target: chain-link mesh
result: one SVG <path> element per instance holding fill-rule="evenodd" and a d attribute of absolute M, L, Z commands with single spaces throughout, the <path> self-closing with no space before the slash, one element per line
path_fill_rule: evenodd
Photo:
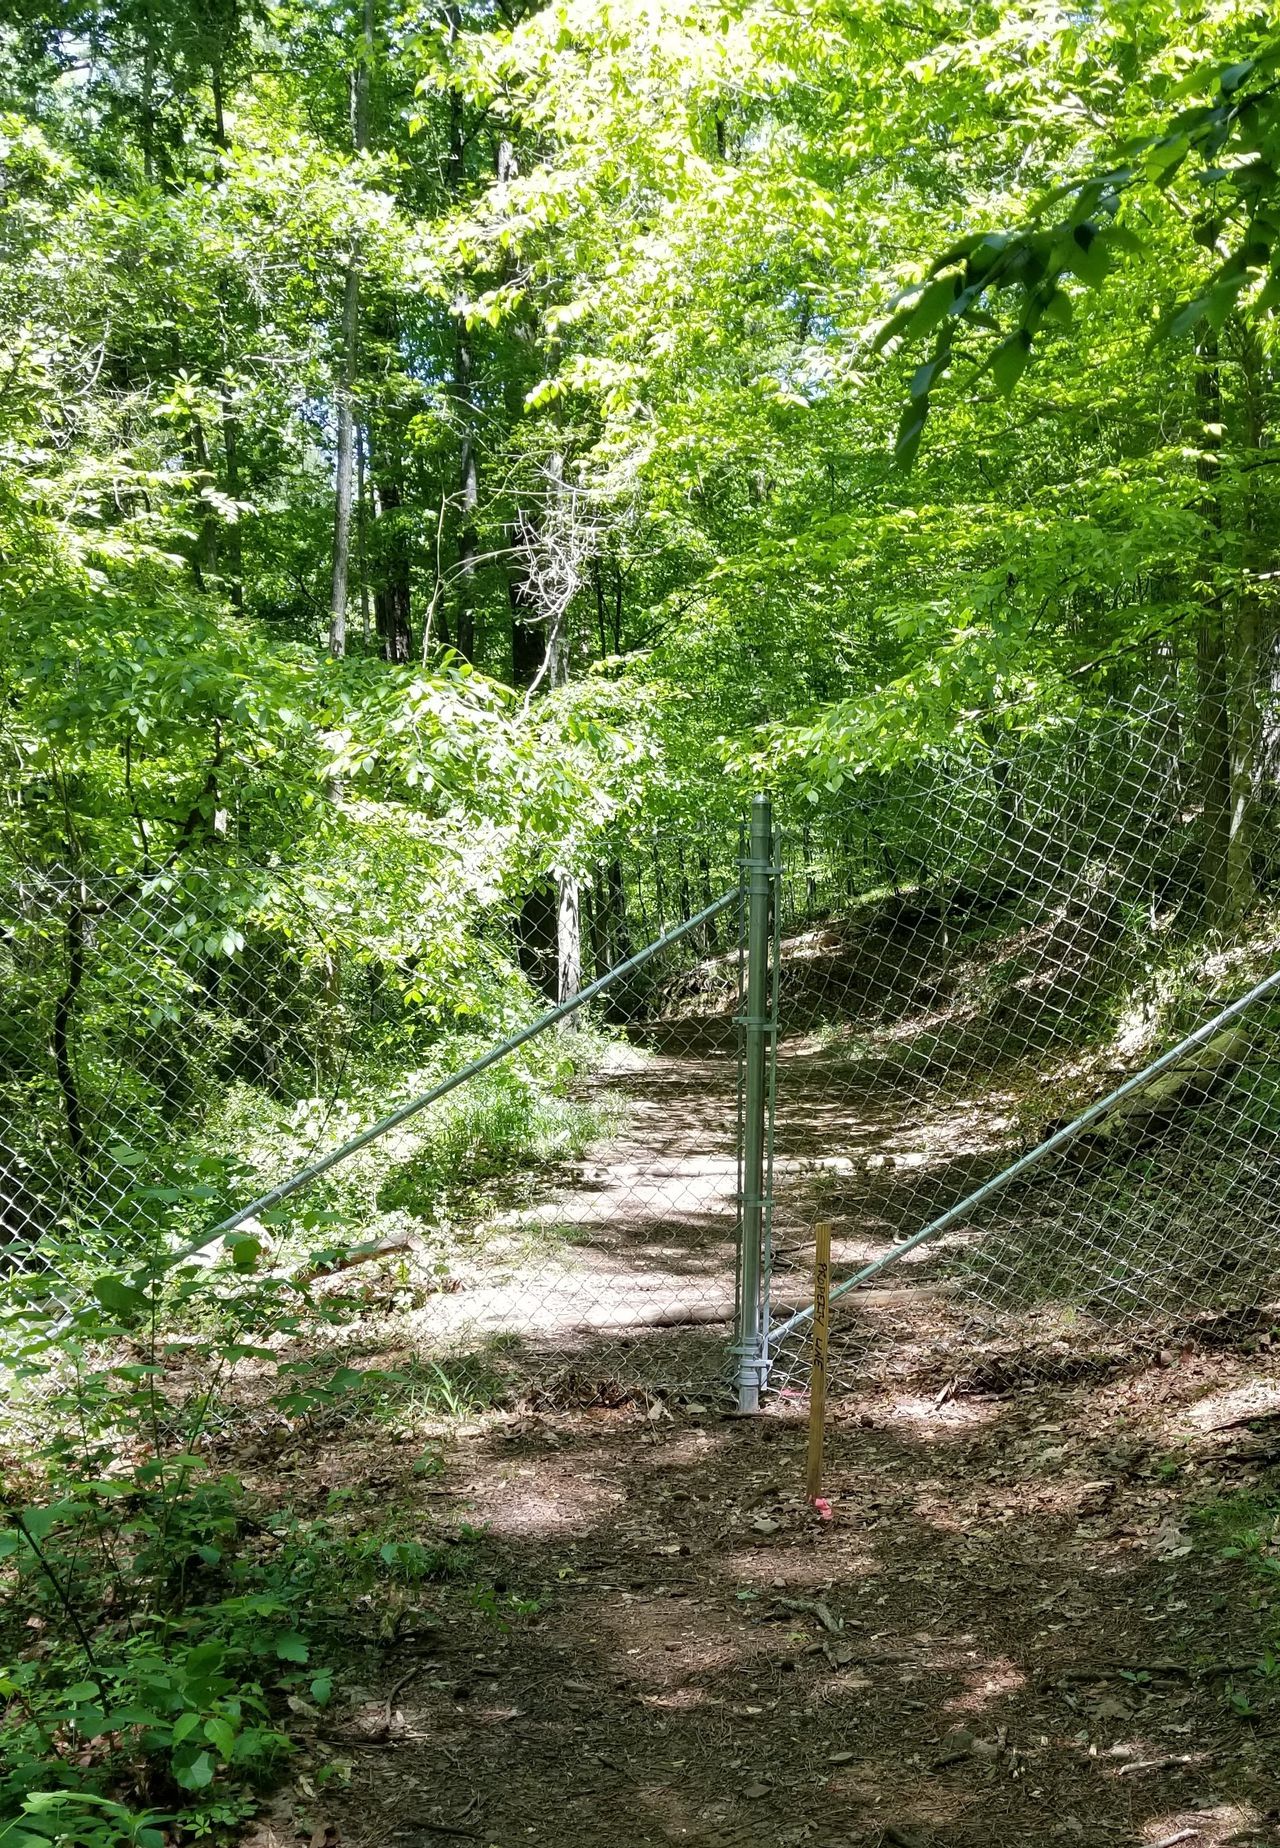
<path fill-rule="evenodd" d="M 199 1228 L 230 1202 L 251 1195 L 279 1160 L 322 1137 L 344 1091 L 356 1026 L 377 1004 L 353 983 L 303 896 L 283 877 L 236 869 L 129 877 L 55 867 L 8 881 L 0 891 L 0 1260 L 8 1282 L 68 1305 L 98 1269 L 132 1261 Z"/>
<path fill-rule="evenodd" d="M 510 1383 L 555 1380 L 558 1389 L 604 1393 L 660 1384 L 709 1390 L 727 1376 L 735 1303 L 739 1112 L 736 1042 L 742 967 L 736 831 L 695 848 L 668 832 L 609 843 L 608 858 L 573 890 L 573 989 L 622 966 L 584 1013 L 531 1032 L 564 970 L 564 891 L 534 892 L 519 911 L 476 920 L 493 957 L 505 964 L 502 1034 L 414 1015 L 405 974 L 340 946 L 290 875 L 231 869 L 132 878 L 54 869 L 11 882 L 0 895 L 0 1165 L 5 1293 L 70 1308 L 100 1272 L 197 1248 L 223 1223 L 260 1240 L 260 1263 L 338 1290 L 353 1265 L 378 1257 L 376 1306 L 426 1363 L 469 1353 Z M 679 928 L 683 904 L 708 914 L 668 946 L 649 954 L 650 939 Z M 416 1101 L 496 1053 L 493 1062 L 420 1111 Z M 285 1199 L 261 1197 L 296 1180 Z"/>
<path fill-rule="evenodd" d="M 188 1244 L 291 1176 L 308 1182 L 248 1222 L 271 1265 L 311 1276 L 380 1255 L 378 1304 L 423 1357 L 480 1353 L 511 1379 L 555 1379 L 590 1393 L 661 1383 L 709 1392 L 731 1370 L 744 1190 L 741 1045 L 747 900 L 737 895 L 745 842 L 729 822 L 700 829 L 669 822 L 619 830 L 588 875 L 555 882 L 475 925 L 507 985 L 503 1034 L 413 1014 L 404 973 L 342 947 L 297 880 L 238 867 L 133 878 L 54 870 L 10 881 L 0 896 L 0 1161 L 6 1274 L 70 1302 L 99 1267 Z M 957 1214 L 972 1195 L 1279 966 L 1268 791 L 1254 775 L 1248 837 L 1216 821 L 1169 700 L 1157 698 L 1041 734 L 936 758 L 783 816 L 772 970 L 779 1019 L 778 1112 L 769 1281 L 774 1387 L 804 1366 L 804 1323 L 812 1224 L 835 1221 L 835 1283 L 900 1252 L 889 1278 L 931 1291 L 942 1315 L 995 1316 L 1020 1339 L 1073 1340 L 1082 1326 L 1256 1306 L 1271 1295 L 1280 1251 L 1280 1007 L 1266 994 L 1048 1157 Z M 540 998 L 618 971 L 583 1014 L 529 1034 Z M 415 1103 L 491 1051 L 502 1055 L 425 1109 Z M 702 909 L 708 915 L 655 952 L 647 947 Z M 937 1237 L 903 1248 L 946 1213 Z M 856 1329 L 849 1297 L 836 1329 Z"/>
<path fill-rule="evenodd" d="M 1233 837 L 1230 814 L 1215 819 L 1170 702 L 1155 698 L 1048 734 L 933 761 L 796 821 L 790 832 L 784 897 L 774 1327 L 805 1301 L 813 1222 L 834 1220 L 836 1284 L 895 1251 L 1280 966 L 1280 921 L 1270 889 L 1269 800 L 1255 777 L 1251 838 Z M 873 1278 L 875 1285 L 928 1289 L 941 1319 L 958 1315 L 1020 1341 L 1080 1342 L 1082 1328 L 1255 1306 L 1276 1292 L 1280 1247 L 1280 1010 L 1268 994 L 1073 1139 Z M 808 1325 L 801 1321 L 777 1342 L 775 1386 L 803 1372 Z M 835 1306 L 833 1339 L 858 1347 L 857 1291 Z"/>

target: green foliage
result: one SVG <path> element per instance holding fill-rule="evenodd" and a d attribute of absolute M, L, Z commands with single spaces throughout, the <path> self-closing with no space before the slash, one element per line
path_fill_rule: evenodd
<path fill-rule="evenodd" d="M 226 1823 L 243 1814 L 290 1746 L 278 1718 L 311 1652 L 299 1629 L 304 1595 L 279 1568 L 249 1545 L 252 1524 L 243 1490 L 208 1455 L 208 1423 L 216 1393 L 254 1346 L 249 1338 L 296 1323 L 296 1293 L 181 1269 L 172 1280 L 154 1268 L 96 1280 L 95 1298 L 54 1346 L 27 1338 L 17 1418 L 31 1430 L 26 1465 L 45 1497 L 29 1506 L 8 1505 L 0 1540 L 12 1611 L 39 1629 L 45 1644 L 37 1655 L 12 1656 L 1 1680 L 8 1750 L 0 1791 L 0 1817 L 20 1842 L 23 1831 L 94 1845 L 159 1839 L 155 1827 L 177 1806 L 187 1823 Z M 227 1335 L 195 1341 L 160 1332 L 161 1288 L 170 1293 L 166 1322 L 211 1294 L 234 1306 Z M 116 1798 L 127 1789 L 141 1801 L 158 1795 L 164 1815 L 128 1811 Z M 4 1640 L 13 1650 L 21 1633 L 14 1626 Z"/>
<path fill-rule="evenodd" d="M 6 1594 L 0 1696 L 7 1752 L 0 1778 L 0 1840 L 15 1845 L 45 1838 L 99 1848 L 158 1841 L 164 1828 L 217 1834 L 247 1816 L 290 1754 L 290 1713 L 325 1707 L 333 1696 L 334 1668 L 313 1634 L 317 1616 L 349 1609 L 353 1583 L 369 1590 L 448 1579 L 473 1584 L 478 1605 L 504 1620 L 504 1604 L 478 1573 L 474 1532 L 423 1539 L 420 1511 L 359 1506 L 337 1491 L 325 1516 L 301 1522 L 286 1509 L 264 1509 L 217 1461 L 214 1423 L 234 1416 L 236 1375 L 252 1362 L 256 1391 L 269 1386 L 276 1416 L 294 1425 L 407 1411 L 406 1390 L 421 1410 L 456 1412 L 501 1389 L 480 1370 L 420 1369 L 411 1377 L 370 1368 L 277 1361 L 282 1341 L 342 1311 L 269 1274 L 251 1278 L 243 1264 L 222 1269 L 152 1267 L 97 1279 L 96 1306 L 84 1308 L 53 1345 L 27 1331 L 14 1418 L 27 1443 L 22 1473 L 42 1495 L 28 1505 L 6 1504 L 0 1526 L 0 1579 Z M 423 1470 L 439 1468 L 439 1453 L 427 1451 Z"/>
<path fill-rule="evenodd" d="M 917 454 L 934 385 L 954 362 L 956 332 L 963 326 L 1000 330 L 989 310 L 999 300 L 1015 301 L 1018 325 L 994 345 L 972 379 L 989 369 L 1000 391 L 1010 394 L 1028 365 L 1034 342 L 1046 326 L 1070 325 L 1075 307 L 1066 280 L 1093 287 L 1103 283 L 1119 259 L 1146 252 L 1152 240 L 1140 216 L 1120 224 L 1116 218 L 1129 195 L 1166 192 L 1191 173 L 1193 243 L 1219 260 L 1195 281 L 1190 299 L 1177 302 L 1160 318 L 1155 336 L 1181 337 L 1204 325 L 1216 335 L 1237 309 L 1269 321 L 1280 306 L 1280 199 L 1276 165 L 1280 133 L 1280 39 L 1266 37 L 1242 57 L 1215 60 L 1172 86 L 1175 96 L 1207 95 L 1208 100 L 1180 109 L 1161 128 L 1122 141 L 1107 169 L 1061 183 L 1034 205 L 1026 223 L 1009 232 L 970 232 L 933 261 L 922 282 L 909 286 L 875 341 L 878 350 L 897 338 L 916 340 L 939 328 L 930 358 L 915 373 L 895 448 L 899 461 L 910 464 Z M 1163 103 L 1169 87 L 1162 84 L 1156 92 Z"/>
<path fill-rule="evenodd" d="M 850 911 L 924 887 L 928 803 L 997 834 L 991 767 L 1023 746 L 1043 750 L 1106 821 L 1135 758 L 1173 819 L 1117 905 L 1119 962 L 1076 1030 L 1108 1030 L 1121 992 L 1170 1022 L 1189 1008 L 1195 931 L 1235 933 L 1280 871 L 1259 792 L 1274 772 L 1276 166 L 1278 50 L 1253 8 L 878 5 L 559 0 L 523 14 L 462 7 L 444 18 L 327 5 L 20 6 L 0 31 L 0 1230 L 90 1304 L 54 1341 L 19 1268 L 3 1282 L 13 1352 L 54 1433 L 30 1492 L 34 1537 L 8 1518 L 1 1569 L 49 1627 L 50 1648 L 7 1671 L 12 1839 L 148 1843 L 177 1816 L 227 1827 L 284 1750 L 288 1704 L 331 1685 L 304 1607 L 339 1567 L 428 1578 L 457 1555 L 397 1530 L 352 1540 L 336 1520 L 257 1551 L 247 1500 L 212 1464 L 209 1403 L 188 1370 L 269 1366 L 310 1256 L 412 1231 L 441 1283 L 486 1212 L 610 1127 L 579 1087 L 602 1050 L 592 1032 L 535 1047 L 241 1233 L 208 1272 L 171 1262 L 211 1224 L 525 1025 L 567 974 L 566 898 L 582 899 L 587 963 L 615 961 L 732 882 L 741 794 L 764 780 L 828 825 L 856 791 L 860 831 L 823 860 Z M 494 1374 L 346 1368 L 286 1374 L 284 1415 L 307 1423 L 490 1403 L 502 1384 Z M 1020 968 L 974 964 L 979 1014 L 1018 1005 Z M 638 1019 L 665 991 L 651 969 L 613 1003 Z M 344 481 L 354 500 L 342 603 L 337 516 Z M 1117 747 L 1094 746 L 1113 710 L 1139 712 Z M 91 1663 L 58 1588 L 94 1622 Z M 1161 881 L 1187 896 L 1150 924 Z"/>
<path fill-rule="evenodd" d="M 1273 1714 L 1280 1696 L 1280 1638 L 1275 1629 L 1274 1604 L 1280 1565 L 1280 1497 L 1260 1487 L 1209 1500 L 1194 1510 L 1194 1525 L 1201 1543 L 1213 1549 L 1222 1560 L 1231 1562 L 1239 1569 L 1238 1590 L 1251 1607 L 1262 1614 L 1265 1643 L 1254 1666 L 1234 1674 L 1224 1688 L 1224 1700 L 1230 1711 L 1240 1719 L 1251 1720 Z"/>

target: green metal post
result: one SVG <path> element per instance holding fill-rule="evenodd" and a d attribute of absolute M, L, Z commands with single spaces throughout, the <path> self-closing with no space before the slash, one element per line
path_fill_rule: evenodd
<path fill-rule="evenodd" d="M 773 826 L 770 799 L 758 794 L 752 802 L 745 869 L 747 889 L 747 958 L 743 1062 L 743 1143 L 737 1348 L 739 1411 L 750 1413 L 758 1409 L 766 1361 L 763 1295 L 766 1166 L 771 1040 L 769 969 L 774 878 Z"/>

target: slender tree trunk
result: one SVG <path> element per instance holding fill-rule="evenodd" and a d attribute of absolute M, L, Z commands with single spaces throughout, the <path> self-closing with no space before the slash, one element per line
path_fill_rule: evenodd
<path fill-rule="evenodd" d="M 345 271 L 341 328 L 341 367 L 336 408 L 337 413 L 334 532 L 330 599 L 329 652 L 340 659 L 345 653 L 354 462 L 354 398 L 357 373 L 360 302 L 360 252 L 353 246 Z M 361 50 L 352 85 L 352 126 L 354 147 L 358 154 L 368 146 L 370 77 L 374 48 L 373 0 L 364 0 Z"/>
<path fill-rule="evenodd" d="M 533 548 L 546 540 L 554 543 L 554 525 L 540 535 L 520 514 L 510 530 L 510 547 L 513 563 L 508 575 L 512 622 L 513 684 L 526 687 L 526 702 L 568 682 L 571 658 L 568 601 L 549 572 L 539 587 L 537 570 L 518 571 L 515 562 L 522 552 L 531 557 Z M 554 901 L 556 1000 L 571 999 L 581 987 L 581 895 L 578 874 L 562 869 L 555 874 Z M 553 455 L 546 470 L 554 495 L 561 487 L 565 458 Z"/>
<path fill-rule="evenodd" d="M 611 967 L 609 917 L 609 896 L 602 877 L 599 873 L 586 898 L 587 933 L 590 947 L 593 979 L 597 979 Z"/>
<path fill-rule="evenodd" d="M 85 969 L 86 929 L 84 907 L 73 900 L 66 924 L 67 976 L 55 1003 L 52 1027 L 52 1047 L 56 1074 L 61 1094 L 68 1141 L 83 1180 L 87 1166 L 88 1146 L 79 1091 L 71 1049 L 71 1024 Z"/>
<path fill-rule="evenodd" d="M 530 688 L 538 677 L 545 659 L 545 626 L 531 598 L 527 576 L 519 562 L 526 535 L 523 518 L 519 516 L 506 530 L 506 549 L 508 554 L 507 583 L 511 623 L 511 681 L 515 688 Z"/>
<path fill-rule="evenodd" d="M 601 559 L 597 553 L 592 560 L 592 572 L 595 601 L 599 650 L 601 659 L 606 658 L 609 652 L 606 632 L 605 605 Z"/>
<path fill-rule="evenodd" d="M 367 443 L 365 423 L 357 419 L 355 432 L 356 452 L 356 507 L 357 563 L 361 617 L 361 634 L 363 651 L 368 654 L 371 639 L 367 539 Z"/>
<path fill-rule="evenodd" d="M 381 540 L 373 599 L 375 627 L 383 660 L 393 664 L 406 664 L 412 657 L 411 558 L 404 525 L 404 432 L 399 411 L 392 409 L 382 419 L 373 470 L 377 491 Z M 387 331 L 393 340 L 397 333 L 393 323 Z"/>
<path fill-rule="evenodd" d="M 561 1003 L 576 996 L 581 991 L 581 903 L 580 882 L 576 875 L 560 874 L 558 881 L 557 955 L 557 1001 Z M 581 1016 L 572 1016 L 575 1024 Z"/>
<path fill-rule="evenodd" d="M 1230 766 L 1231 810 L 1228 869 L 1235 916 L 1247 914 L 1256 900 L 1252 861 L 1257 819 L 1256 802 L 1260 748 L 1260 639 L 1261 617 L 1256 582 L 1262 563 L 1259 498 L 1256 473 L 1249 474 L 1241 522 L 1243 536 L 1240 583 L 1236 603 L 1228 671 L 1231 724 Z M 1255 459 L 1265 440 L 1264 360 L 1254 329 L 1241 325 L 1242 445 L 1248 457 Z"/>
<path fill-rule="evenodd" d="M 234 502 L 239 502 L 241 490 L 240 457 L 240 424 L 230 397 L 224 389 L 220 397 L 226 489 L 227 497 Z M 242 537 L 237 513 L 226 528 L 226 551 L 229 570 L 231 603 L 237 611 L 243 611 L 244 605 Z"/>
<path fill-rule="evenodd" d="M 219 393 L 223 444 L 226 494 L 230 501 L 239 502 L 241 490 L 240 448 L 240 423 L 225 377 L 229 362 L 225 346 L 223 352 L 224 381 Z M 225 550 L 229 568 L 230 596 L 233 607 L 242 613 L 244 605 L 242 537 L 237 514 L 226 527 Z M 213 57 L 210 67 L 210 79 L 213 107 L 214 140 L 219 153 L 219 170 L 223 172 L 228 148 L 225 113 L 224 77 L 220 54 Z"/>
<path fill-rule="evenodd" d="M 713 901 L 710 863 L 705 850 L 700 850 L 698 858 L 701 905 L 703 909 L 709 908 Z M 720 921 L 718 917 L 709 918 L 706 928 L 706 937 L 709 950 L 713 954 L 718 952 L 720 945 Z"/>
<path fill-rule="evenodd" d="M 608 863 L 605 875 L 608 894 L 611 929 L 610 950 L 614 964 L 623 961 L 631 954 L 631 948 L 626 907 L 626 890 L 622 866 L 620 860 L 614 859 Z"/>
<path fill-rule="evenodd" d="M 155 73 L 155 56 L 149 37 L 144 47 L 141 83 L 141 139 L 144 179 L 148 185 L 153 184 L 156 176 L 155 139 L 156 115 L 154 101 Z"/>
<path fill-rule="evenodd" d="M 359 317 L 360 291 L 358 254 L 352 252 L 345 274 L 342 319 L 342 366 L 337 403 L 337 429 L 334 526 L 328 646 L 330 654 L 338 658 L 345 655 L 353 484 L 354 426 L 353 408 Z"/>
<path fill-rule="evenodd" d="M 209 577 L 217 571 L 219 543 L 218 521 L 211 511 L 205 511 L 201 517 L 193 554 L 193 576 L 198 588 L 203 591 L 209 587 Z M 193 417 L 191 425 L 191 451 L 195 472 L 206 487 L 212 487 L 213 479 L 208 448 L 202 423 L 198 417 Z"/>
<path fill-rule="evenodd" d="M 467 422 L 463 432 L 460 462 L 461 513 L 457 549 L 457 557 L 460 594 L 455 630 L 455 644 L 459 653 L 467 660 L 474 659 L 476 643 L 475 597 L 476 555 L 478 547 L 476 523 L 479 497 L 478 468 L 471 420 L 474 410 L 472 395 L 473 351 L 465 320 L 459 315 L 455 354 L 455 389 L 460 408 Z"/>
<path fill-rule="evenodd" d="M 225 122 L 223 70 L 220 57 L 215 56 L 210 67 L 210 77 L 214 117 L 214 131 L 215 143 L 221 153 L 225 154 L 228 146 Z"/>
<path fill-rule="evenodd" d="M 456 550 L 460 601 L 452 628 L 453 645 L 466 660 L 473 660 L 476 643 L 475 588 L 477 540 L 476 525 L 479 491 L 477 458 L 475 450 L 473 385 L 474 351 L 462 301 L 454 307 L 455 331 L 453 396 L 458 409 L 460 432 L 458 487 L 461 503 Z M 450 89 L 446 179 L 449 196 L 454 202 L 462 197 L 465 182 L 466 126 L 462 93 L 456 86 Z M 455 45 L 461 28 L 459 7 L 452 4 L 446 7 L 449 46 Z M 442 616 L 440 628 L 442 640 L 448 640 L 450 626 Z"/>
<path fill-rule="evenodd" d="M 1202 816 L 1202 879 L 1206 920 L 1214 929 L 1229 930 L 1249 907 L 1253 898 L 1250 850 L 1252 786 L 1256 748 L 1256 612 L 1249 594 L 1229 598 L 1216 585 L 1205 603 L 1196 636 L 1197 705 L 1196 709 Z M 1208 336 L 1200 346 L 1196 374 L 1196 397 L 1200 423 L 1202 507 L 1217 542 L 1213 564 L 1219 572 L 1223 565 L 1220 448 L 1223 411 L 1217 336 Z"/>

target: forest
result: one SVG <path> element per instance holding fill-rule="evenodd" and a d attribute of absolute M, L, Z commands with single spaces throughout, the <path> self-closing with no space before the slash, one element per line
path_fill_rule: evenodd
<path fill-rule="evenodd" d="M 1280 564 L 1280 30 L 1272 7 L 1248 0 L 0 0 L 0 1848 L 538 1843 L 538 1848 L 996 1848 L 1280 1842 L 1280 1448 Z M 814 1332 L 817 1226 L 835 1229 L 830 1360 Z M 824 1494 L 800 1492 L 816 1381 L 827 1388 Z"/>

